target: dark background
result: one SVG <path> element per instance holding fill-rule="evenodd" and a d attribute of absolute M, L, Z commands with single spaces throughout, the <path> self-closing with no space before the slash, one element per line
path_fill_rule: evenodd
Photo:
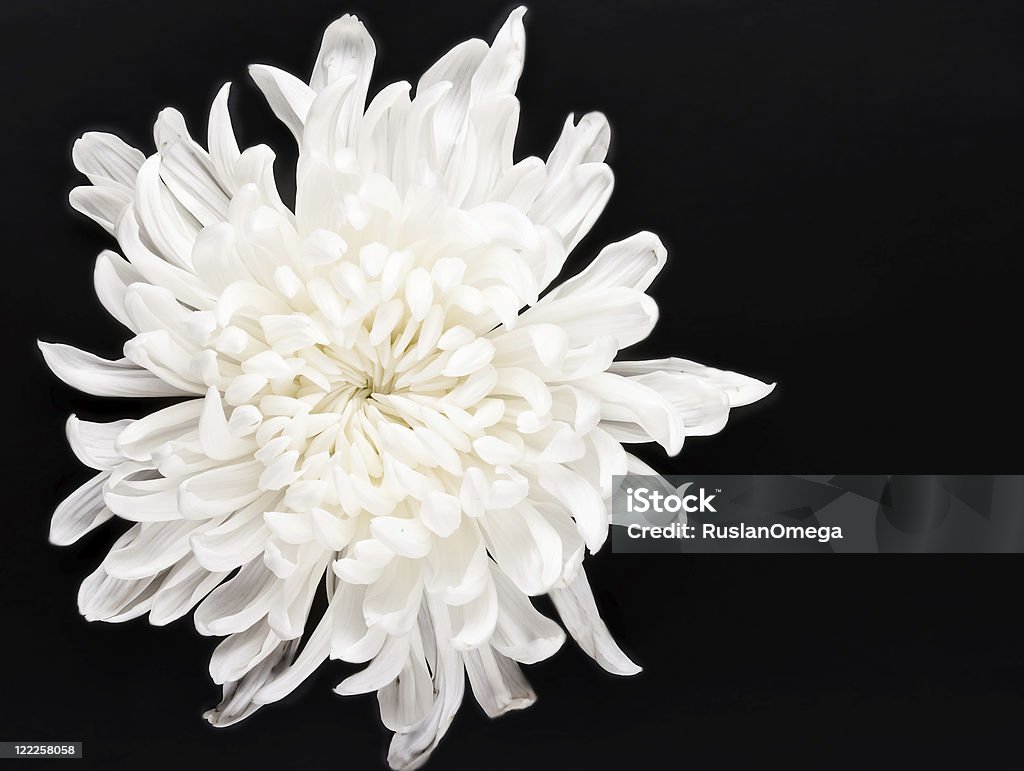
<path fill-rule="evenodd" d="M 676 354 L 780 382 L 772 398 L 736 413 L 723 435 L 690 441 L 679 458 L 657 464 L 673 473 L 1021 473 L 1020 288 L 1024 233 L 1024 5 L 996 0 L 681 0 L 538 2 L 527 16 L 528 56 L 519 94 L 524 109 L 516 156 L 547 153 L 568 111 L 603 110 L 612 122 L 616 193 L 573 265 L 605 243 L 644 228 L 660 233 L 670 250 L 669 266 L 651 291 L 664 309 L 659 329 L 633 356 Z M 244 75 L 247 62 L 264 62 L 308 74 L 324 27 L 346 10 L 360 14 L 378 43 L 375 86 L 415 77 L 449 47 L 470 36 L 490 38 L 512 6 L 503 2 L 440 0 L 434 3 L 219 0 L 3 0 L 0 64 L 4 94 L 2 192 L 5 365 L 2 563 L 3 673 L 0 688 L 0 740 L 85 740 L 86 768 L 382 768 L 387 738 L 372 696 L 344 700 L 329 691 L 348 669 L 326 665 L 298 693 L 234 728 L 216 733 L 199 716 L 220 696 L 205 669 L 214 641 L 198 637 L 187 620 L 159 630 L 139 620 L 121 626 L 89 625 L 76 615 L 75 591 L 114 539 L 110 525 L 68 550 L 46 544 L 49 512 L 88 475 L 65 447 L 62 424 L 69 411 L 94 420 L 142 414 L 144 407 L 78 395 L 46 373 L 33 342 L 39 337 L 116 355 L 124 331 L 102 311 L 91 290 L 92 258 L 112 241 L 65 202 L 78 179 L 70 163 L 70 144 L 85 129 L 108 129 L 151 153 L 150 125 L 161 106 L 177 105 L 200 137 L 215 88 L 233 79 L 232 114 L 243 146 L 265 141 L 276 148 L 281 186 L 292 187 L 293 143 Z M 1017 557 L 694 557 L 606 553 L 589 561 L 592 580 L 610 628 L 647 671 L 633 680 L 607 676 L 573 646 L 527 672 L 540 697 L 534 708 L 490 722 L 469 698 L 428 769 L 869 767 L 1024 768 L 1019 732 L 1024 698 L 1024 630 L 1019 597 L 1024 565 Z"/>

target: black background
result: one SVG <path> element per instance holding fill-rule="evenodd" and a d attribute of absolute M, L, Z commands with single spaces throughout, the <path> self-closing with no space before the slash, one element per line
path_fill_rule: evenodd
<path fill-rule="evenodd" d="M 768 401 L 736 412 L 722 435 L 691 441 L 674 461 L 644 456 L 673 473 L 1021 473 L 1022 404 L 1018 361 L 1024 221 L 1024 5 L 994 0 L 652 0 L 628 2 L 535 2 L 527 16 L 528 55 L 519 95 L 524 109 L 516 156 L 547 153 L 568 111 L 603 110 L 612 123 L 616 191 L 601 221 L 576 253 L 576 268 L 603 243 L 649 228 L 670 247 L 670 263 L 652 291 L 662 308 L 661 326 L 632 356 L 676 354 L 780 382 Z M 120 626 L 85 623 L 75 612 L 75 590 L 114 539 L 109 526 L 62 551 L 45 543 L 49 514 L 60 499 L 88 477 L 66 448 L 61 425 L 69 412 L 101 420 L 141 414 L 139 406 L 77 395 L 47 374 L 33 343 L 37 336 L 115 355 L 124 337 L 91 294 L 92 258 L 112 241 L 65 203 L 77 177 L 70 163 L 70 143 L 85 129 L 110 129 L 151 153 L 150 125 L 161 106 L 176 105 L 201 137 L 210 100 L 221 82 L 235 80 L 231 109 L 243 146 L 265 141 L 276 148 L 281 186 L 292 186 L 293 143 L 244 76 L 247 62 L 266 62 L 306 75 L 326 24 L 347 10 L 360 14 L 378 43 L 374 87 L 415 77 L 449 47 L 470 36 L 490 38 L 512 6 L 501 2 L 439 0 L 435 3 L 220 0 L 4 0 L 2 7 L 4 290 L 5 370 L 2 558 L 3 670 L 0 674 L 0 740 L 85 740 L 87 768 L 382 768 L 386 740 L 372 696 L 342 700 L 329 690 L 349 670 L 336 663 L 324 667 L 295 695 L 220 733 L 199 717 L 220 695 L 205 671 L 213 641 L 198 637 L 187 620 L 159 630 L 139 620 Z M 1021 560 L 1014 557 L 697 557 L 601 554 L 588 563 L 598 598 L 613 633 L 647 671 L 632 680 L 605 675 L 572 645 L 528 673 L 540 697 L 534 708 L 491 722 L 468 700 L 428 768 L 473 769 L 671 767 L 1024 767 L 1019 731 L 1024 698 L 1024 624 L 1020 612 Z"/>

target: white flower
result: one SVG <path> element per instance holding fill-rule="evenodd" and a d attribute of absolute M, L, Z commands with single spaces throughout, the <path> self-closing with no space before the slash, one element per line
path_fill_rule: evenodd
<path fill-rule="evenodd" d="M 535 610 L 529 597 L 548 593 L 577 643 L 610 673 L 637 673 L 601 622 L 581 562 L 606 541 L 612 475 L 647 468 L 620 444 L 655 441 L 675 455 L 686 436 L 712 434 L 724 427 L 730 408 L 762 398 L 771 386 L 679 359 L 616 363 L 616 353 L 650 334 L 658 309 L 645 292 L 667 258 L 659 238 L 644 231 L 604 248 L 585 271 L 542 295 L 609 199 L 613 174 L 603 162 L 610 132 L 602 114 L 570 117 L 548 159 L 511 159 L 519 108 L 514 93 L 524 60 L 523 8 L 514 11 L 491 45 L 475 39 L 458 45 L 424 74 L 411 97 L 408 82 L 386 86 L 365 106 L 375 46 L 358 19 L 347 15 L 328 27 L 309 85 L 282 71 L 257 64 L 249 72 L 300 145 L 295 212 L 282 205 L 272 176 L 273 152 L 263 145 L 239 151 L 229 122 L 226 85 L 212 103 L 207 151 L 191 138 L 179 113 L 166 108 L 155 123 L 156 153 L 148 157 L 110 134 L 88 133 L 74 145 L 74 162 L 93 184 L 72 191 L 71 204 L 115 235 L 125 256 L 104 251 L 96 263 L 95 287 L 103 306 L 132 332 L 122 359 L 112 362 L 61 344 L 40 344 L 47 363 L 63 381 L 91 395 L 182 398 L 140 419 L 100 424 L 69 418 L 68 438 L 79 459 L 100 472 L 62 503 L 52 519 L 51 540 L 66 545 L 113 516 L 134 522 L 79 591 L 80 610 L 90 620 L 120 621 L 145 614 L 159 626 L 191 611 L 201 634 L 223 636 L 209 667 L 225 698 L 206 717 L 225 726 L 286 695 L 327 658 L 370 664 L 336 687 L 341 695 L 378 691 L 383 722 L 395 733 L 388 759 L 395 769 L 421 764 L 444 734 L 463 697 L 465 676 L 489 716 L 529 706 L 535 697 L 518 666 L 551 657 L 565 639 L 561 627 Z M 322 586 L 328 608 L 318 620 L 308 615 Z M 300 651 L 307 624 L 316 626 Z"/>

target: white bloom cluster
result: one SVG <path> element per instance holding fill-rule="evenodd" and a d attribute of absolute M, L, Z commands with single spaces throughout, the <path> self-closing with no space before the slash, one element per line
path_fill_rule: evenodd
<path fill-rule="evenodd" d="M 327 658 L 370 664 L 336 688 L 342 695 L 377 691 L 383 722 L 396 733 L 388 758 L 394 769 L 422 764 L 443 735 L 463 697 L 466 674 L 478 703 L 492 716 L 533 703 L 534 694 L 518 667 L 550 657 L 564 641 L 562 628 L 536 610 L 529 597 L 549 593 L 569 633 L 608 671 L 627 675 L 639 670 L 613 642 L 599 616 L 581 562 L 607 538 L 612 475 L 647 470 L 621 444 L 655 441 L 677 454 L 686 436 L 716 433 L 732 408 L 765 396 L 770 385 L 682 360 L 615 362 L 617 352 L 650 334 L 658 309 L 645 292 L 667 257 L 658 237 L 644 231 L 604 248 L 585 271 L 543 294 L 608 201 L 613 177 L 604 160 L 610 129 L 600 113 L 569 120 L 547 160 L 511 158 L 520 105 L 514 95 L 524 57 L 523 9 L 514 11 L 491 45 L 473 39 L 454 47 L 421 77 L 411 98 L 409 83 L 389 84 L 366 104 L 375 46 L 360 21 L 347 15 L 328 27 L 309 84 L 270 66 L 252 66 L 252 77 L 300 144 L 295 211 L 281 203 L 272 174 L 273 152 L 263 145 L 239 151 L 229 120 L 227 85 L 212 103 L 207 150 L 191 138 L 178 111 L 161 111 L 155 126 L 156 153 L 148 157 L 110 134 L 88 133 L 74 145 L 74 162 L 92 184 L 72 191 L 71 204 L 114 234 L 125 256 L 105 251 L 96 263 L 95 283 L 100 302 L 132 333 L 121 360 L 109 361 L 61 344 L 40 344 L 47 362 L 60 379 L 88 394 L 182 399 L 139 420 L 96 423 L 70 418 L 67 435 L 80 460 L 100 472 L 58 507 L 50 538 L 66 545 L 113 516 L 134 522 L 79 591 L 80 610 L 90 620 L 120 621 L 148 613 L 151 624 L 165 624 L 192 611 L 200 633 L 225 637 L 212 656 L 211 673 L 225 697 L 206 717 L 225 726 L 286 695 Z M 328 601 L 320 619 L 308 617 L 320 590 Z"/>

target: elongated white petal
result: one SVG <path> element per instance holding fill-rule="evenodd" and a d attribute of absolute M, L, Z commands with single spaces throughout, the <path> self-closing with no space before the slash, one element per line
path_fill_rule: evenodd
<path fill-rule="evenodd" d="M 501 655 L 522 663 L 530 664 L 549 658 L 560 648 L 565 639 L 565 634 L 557 624 L 536 610 L 528 598 L 518 591 L 506 575 L 499 571 L 493 573 L 497 593 L 498 613 L 491 645 Z"/>
<path fill-rule="evenodd" d="M 56 545 L 68 545 L 73 543 L 96 527 L 110 519 L 114 514 L 105 506 L 102 495 L 103 484 L 110 475 L 107 471 L 93 477 L 64 499 L 57 508 L 51 520 L 49 535 L 50 542 Z"/>
<path fill-rule="evenodd" d="M 682 372 L 698 377 L 721 389 L 728 397 L 730 407 L 744 406 L 764 398 L 774 389 L 774 384 L 767 384 L 753 378 L 737 373 L 717 369 L 679 358 L 667 358 L 655 360 L 615 362 L 608 370 L 624 376 L 642 375 L 657 371 Z"/>
<path fill-rule="evenodd" d="M 222 685 L 228 682 L 239 680 L 274 651 L 280 641 L 269 628 L 265 621 L 261 621 L 243 631 L 227 636 L 217 647 L 211 657 L 210 666 L 211 677 L 215 683 Z"/>
<path fill-rule="evenodd" d="M 188 517 L 203 518 L 231 513 L 244 507 L 260 496 L 261 491 L 257 483 L 264 466 L 257 461 L 246 461 L 237 463 L 221 465 L 192 477 L 182 482 L 178 489 L 179 506 L 183 515 Z"/>
<path fill-rule="evenodd" d="M 610 169 L 603 163 L 585 163 L 566 171 L 558 185 L 553 185 L 549 179 L 548 188 L 542 192 L 528 213 L 534 221 L 552 228 L 559 235 L 569 251 L 586 235 L 603 210 L 612 192 L 614 178 Z"/>
<path fill-rule="evenodd" d="M 325 32 L 309 85 L 315 92 L 320 92 L 339 81 L 351 77 L 353 82 L 344 106 L 338 113 L 336 124 L 341 144 L 349 147 L 354 144 L 358 122 L 362 115 L 375 56 L 375 45 L 361 22 L 355 16 L 345 15 L 330 25 Z"/>
<path fill-rule="evenodd" d="M 117 439 L 123 430 L 135 421 L 123 420 L 107 423 L 97 423 L 80 420 L 72 414 L 67 421 L 66 428 L 69 444 L 76 455 L 84 464 L 98 470 L 111 470 L 126 459 L 116 449 Z"/>
<path fill-rule="evenodd" d="M 642 291 L 647 289 L 665 264 L 667 253 L 659 238 L 651 233 L 643 232 L 605 247 L 585 270 L 557 287 L 545 296 L 545 300 L 549 301 L 561 296 L 581 294 L 607 288 L 626 287 Z"/>
<path fill-rule="evenodd" d="M 229 429 L 228 422 L 225 416 L 220 393 L 212 386 L 207 392 L 199 422 L 199 433 L 201 446 L 208 457 L 219 460 L 232 460 L 255 450 L 254 441 L 234 436 Z"/>
<path fill-rule="evenodd" d="M 160 178 L 180 205 L 204 227 L 226 221 L 230 200 L 226 191 L 227 185 L 220 177 L 210 155 L 192 139 L 186 127 L 183 116 L 175 110 L 165 109 L 160 114 L 154 128 L 154 139 L 160 158 Z"/>
<path fill-rule="evenodd" d="M 310 675 L 328 656 L 330 645 L 331 618 L 329 614 L 325 614 L 295 660 L 288 668 L 281 671 L 260 688 L 253 698 L 255 702 L 261 704 L 274 702 L 287 695 Z"/>
<path fill-rule="evenodd" d="M 440 604 L 432 603 L 430 607 L 430 623 L 435 635 L 437 662 L 434 672 L 434 688 L 436 695 L 433 707 L 428 715 L 409 729 L 396 732 L 388 751 L 388 764 L 397 771 L 418 768 L 424 763 L 447 731 L 456 711 L 461 704 L 465 688 L 464 666 L 462 656 L 446 644 L 450 629 L 447 612 Z"/>
<path fill-rule="evenodd" d="M 274 631 L 283 639 L 295 639 L 302 636 L 312 603 L 329 557 L 315 544 L 310 543 L 296 550 L 296 569 L 293 574 L 285 577 L 268 613 L 268 621 Z M 322 654 L 316 664 L 328 657 L 329 632 L 324 631 L 325 640 Z M 329 620 L 325 625 L 329 631 L 330 625 Z"/>
<path fill-rule="evenodd" d="M 191 399 L 155 412 L 138 420 L 123 428 L 117 437 L 115 444 L 117 452 L 128 458 L 139 461 L 149 461 L 152 457 L 152 453 L 163 444 L 181 439 L 197 428 L 204 401 L 200 399 Z"/>
<path fill-rule="evenodd" d="M 638 381 L 608 373 L 602 373 L 581 381 L 581 387 L 598 397 L 602 403 L 602 426 L 614 436 L 631 441 L 656 441 L 663 446 L 668 453 L 674 455 L 680 451 L 685 434 L 685 425 L 679 412 L 669 399 Z M 616 432 L 629 430 L 632 425 L 640 429 L 639 438 L 632 438 L 633 434 L 624 435 Z"/>
<path fill-rule="evenodd" d="M 598 491 L 579 474 L 564 466 L 553 464 L 541 472 L 538 478 L 539 486 L 548 492 L 556 500 L 572 513 L 579 531 L 591 552 L 595 552 L 603 545 L 608 533 L 609 519 L 606 507 Z"/>
<path fill-rule="evenodd" d="M 83 392 L 99 396 L 126 397 L 180 396 L 189 393 L 162 380 L 152 373 L 125 359 L 110 361 L 67 345 L 39 341 L 39 347 L 48 366 L 64 382 Z"/>
<path fill-rule="evenodd" d="M 434 693 L 431 675 L 426 659 L 423 653 L 418 631 L 414 631 L 409 654 L 397 678 L 377 692 L 382 723 L 392 731 L 404 731 L 409 730 L 429 715 L 433 704 Z"/>
<path fill-rule="evenodd" d="M 363 615 L 369 627 L 377 625 L 391 635 L 403 636 L 414 626 L 421 602 L 423 575 L 421 566 L 417 560 L 397 558 L 390 561 L 383 571 L 380 579 L 369 586 L 363 603 Z"/>
<path fill-rule="evenodd" d="M 161 177 L 165 162 L 159 153 L 148 158 L 139 170 L 134 192 L 133 207 L 141 231 L 153 246 L 156 254 L 171 264 L 186 271 L 191 270 L 191 246 L 201 227 L 184 208 Z"/>
<path fill-rule="evenodd" d="M 584 345 L 602 337 L 612 338 L 617 348 L 621 349 L 640 341 L 649 335 L 658 317 L 658 309 L 653 300 L 643 293 L 627 288 L 614 288 L 595 291 L 581 296 L 569 295 L 539 304 L 522 314 L 522 324 L 552 324 L 560 326 L 572 347 Z M 602 314 L 593 314 L 594 307 L 602 308 Z"/>
<path fill-rule="evenodd" d="M 179 520 L 183 517 L 178 509 L 177 493 L 173 486 L 173 480 L 160 479 L 128 480 L 122 479 L 115 481 L 112 476 L 104 486 L 103 497 L 105 503 L 117 516 L 136 522 L 169 522 Z"/>
<path fill-rule="evenodd" d="M 453 149 L 464 133 L 470 104 L 472 79 L 489 51 L 489 45 L 475 38 L 455 47 L 424 73 L 417 85 L 417 93 L 423 92 L 438 83 L 447 82 L 453 85 L 440 101 L 434 112 L 433 128 L 440 170 L 446 170 Z"/>
<path fill-rule="evenodd" d="M 102 563 L 104 570 L 113 577 L 125 580 L 139 579 L 155 575 L 174 565 L 189 553 L 189 537 L 200 523 L 185 521 L 163 522 L 144 523 L 135 539 L 124 547 L 112 549 Z"/>
<path fill-rule="evenodd" d="M 97 259 L 94 272 L 94 287 L 98 298 L 108 312 L 115 318 L 131 330 L 137 332 L 124 307 L 126 291 L 129 285 L 142 280 L 142 276 L 126 261 L 117 254 L 104 250 Z"/>
<path fill-rule="evenodd" d="M 265 615 L 277 590 L 275 576 L 259 561 L 254 560 L 246 564 L 237 575 L 213 591 L 197 608 L 194 615 L 196 629 L 203 635 L 222 635 L 243 631 Z"/>
<path fill-rule="evenodd" d="M 481 521 L 481 525 L 487 534 L 491 553 L 500 568 L 527 595 L 536 595 L 546 592 L 561 575 L 561 543 L 556 532 L 544 518 L 531 506 L 525 502 L 514 509 L 488 513 Z"/>
<path fill-rule="evenodd" d="M 267 65 L 250 65 L 249 73 L 266 98 L 273 112 L 295 136 L 297 141 L 301 141 L 304 123 L 310 107 L 316 95 L 315 91 L 297 78 L 277 68 Z"/>
<path fill-rule="evenodd" d="M 522 71 L 525 54 L 525 34 L 523 20 L 526 11 L 525 7 L 521 6 L 514 9 L 496 36 L 494 41 L 472 78 L 472 93 L 474 101 L 481 102 L 492 96 L 514 93 Z"/>
<path fill-rule="evenodd" d="M 91 187 L 81 186 L 73 189 L 69 195 L 69 204 L 76 210 L 92 219 L 109 233 L 116 234 L 119 221 L 132 202 L 130 190 L 117 187 Z"/>
<path fill-rule="evenodd" d="M 88 132 L 75 142 L 72 152 L 72 157 L 75 167 L 89 178 L 94 185 L 119 187 L 131 190 L 134 186 L 137 173 L 145 159 L 144 155 L 138 150 L 129 146 L 121 139 L 111 134 L 100 132 Z"/>
<path fill-rule="evenodd" d="M 685 432 L 689 435 L 709 435 L 719 432 L 727 423 L 730 407 L 728 397 L 722 390 L 699 378 L 684 373 L 654 372 L 644 375 L 637 376 L 631 379 L 656 391 L 669 400 L 679 413 L 683 423 Z"/>
<path fill-rule="evenodd" d="M 191 557 L 183 560 L 168 572 L 154 596 L 149 616 L 150 623 L 154 625 L 165 625 L 183 616 L 188 612 L 226 577 L 227 573 L 212 573 L 201 566 L 195 558 Z"/>
<path fill-rule="evenodd" d="M 272 532 L 264 523 L 264 512 L 268 506 L 273 506 L 279 496 L 269 492 L 230 516 L 220 524 L 192 535 L 190 541 L 192 550 L 199 562 L 210 572 L 228 571 L 246 564 L 255 559 L 264 549 Z"/>
<path fill-rule="evenodd" d="M 597 609 L 591 587 L 582 569 L 576 579 L 565 588 L 552 590 L 550 595 L 567 629 L 583 650 L 594 659 L 604 669 L 614 674 L 633 675 L 642 670 L 624 654 L 612 638 Z"/>
<path fill-rule="evenodd" d="M 298 640 L 279 643 L 269 654 L 237 681 L 232 681 L 224 683 L 222 700 L 215 708 L 204 713 L 204 717 L 215 727 L 225 727 L 238 722 L 254 713 L 263 704 L 254 700 L 257 693 L 269 682 L 273 681 L 290 663 L 298 646 Z"/>
<path fill-rule="evenodd" d="M 149 577 L 133 580 L 124 580 L 110 577 L 101 566 L 82 582 L 78 595 L 79 612 L 89 621 L 105 621 L 111 623 L 123 622 L 144 614 L 151 608 L 153 596 L 159 585 L 159 578 Z"/>
<path fill-rule="evenodd" d="M 310 82 L 311 89 L 318 92 L 340 78 L 355 74 L 361 79 L 368 82 L 375 55 L 375 47 L 363 24 L 355 16 L 346 14 L 328 26 L 324 34 Z"/>
<path fill-rule="evenodd" d="M 529 708 L 536 700 L 536 695 L 515 662 L 496 652 L 487 645 L 466 654 L 466 669 L 473 692 L 478 702 L 488 716 L 494 718 L 513 710 Z"/>
<path fill-rule="evenodd" d="M 208 125 L 208 144 L 210 156 L 221 182 L 227 187 L 229 192 L 233 192 L 237 186 L 235 167 L 240 158 L 240 153 L 231 123 L 228 107 L 228 99 L 231 83 L 226 83 L 218 92 L 211 107 Z"/>
<path fill-rule="evenodd" d="M 564 125 L 563 130 L 549 156 L 546 165 L 551 188 L 553 188 L 559 179 L 576 167 L 588 163 L 598 163 L 604 160 L 610 143 L 610 128 L 606 118 L 602 113 L 593 112 L 585 115 L 576 123 L 573 115 L 569 115 Z"/>
<path fill-rule="evenodd" d="M 157 255 L 144 240 L 142 230 L 133 208 L 127 206 L 116 224 L 116 235 L 126 257 L 132 265 L 148 282 L 167 288 L 180 300 L 197 309 L 205 309 L 210 307 L 214 295 L 192 272 L 170 262 L 162 255 Z M 151 177 L 154 169 L 150 169 Z"/>
<path fill-rule="evenodd" d="M 452 607 L 451 613 L 456 626 L 451 643 L 456 649 L 464 651 L 476 649 L 485 643 L 493 634 L 499 613 L 499 606 L 492 571 L 487 570 L 484 592 L 466 603 Z"/>
<path fill-rule="evenodd" d="M 378 690 L 394 680 L 402 669 L 409 651 L 409 636 L 388 637 L 380 651 L 368 667 L 358 673 L 347 678 L 334 689 L 340 695 L 351 695 Z"/>

